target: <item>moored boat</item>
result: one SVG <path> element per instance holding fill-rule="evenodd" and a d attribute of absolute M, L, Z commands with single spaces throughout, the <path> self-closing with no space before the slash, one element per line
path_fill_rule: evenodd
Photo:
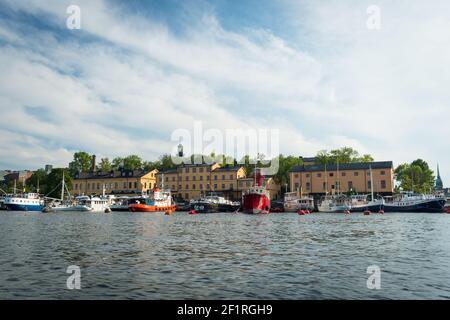
<path fill-rule="evenodd" d="M 309 210 L 311 213 L 314 209 L 314 198 L 312 197 L 302 196 L 304 197 L 299 197 L 298 192 L 289 192 L 284 194 L 284 210 L 287 212 L 297 212 L 300 210 Z"/>
<path fill-rule="evenodd" d="M 41 211 L 44 207 L 44 200 L 40 198 L 39 194 L 35 193 L 24 193 L 23 195 L 19 195 L 5 196 L 4 201 L 4 206 L 7 210 L 16 211 Z"/>
<path fill-rule="evenodd" d="M 110 212 L 110 201 L 108 198 L 95 196 L 79 196 L 75 198 L 76 203 L 70 211 L 74 211 L 91 212 L 95 213 L 96 212 Z"/>
<path fill-rule="evenodd" d="M 350 211 L 351 209 L 351 205 L 349 200 L 346 196 L 342 195 L 334 195 L 330 196 L 325 196 L 322 200 L 318 207 L 318 211 L 320 212 L 329 213 L 346 213 Z"/>
<path fill-rule="evenodd" d="M 264 178 L 261 174 L 260 169 L 256 169 L 255 174 L 255 185 L 243 193 L 242 210 L 244 213 L 253 214 L 265 214 L 269 213 L 271 208 L 269 192 L 262 184 Z"/>
<path fill-rule="evenodd" d="M 384 197 L 385 202 L 384 205 L 384 212 L 408 212 L 412 213 L 416 212 L 431 213 L 440 213 L 444 212 L 445 202 L 446 204 L 446 199 L 444 196 L 434 195 L 419 194 L 415 194 L 411 192 L 404 192 L 397 196 L 391 197 Z"/>
<path fill-rule="evenodd" d="M 354 195 L 350 197 L 350 211 L 353 212 L 368 212 L 366 211 L 375 212 L 379 212 L 383 210 L 384 210 L 384 199 L 379 199 L 369 200 L 369 195 Z"/>
<path fill-rule="evenodd" d="M 148 198 L 144 198 L 135 201 L 137 202 L 129 204 L 129 210 L 132 212 L 162 212 L 171 213 L 176 210 L 176 206 L 172 199 L 170 190 L 161 189 L 156 187 Z"/>

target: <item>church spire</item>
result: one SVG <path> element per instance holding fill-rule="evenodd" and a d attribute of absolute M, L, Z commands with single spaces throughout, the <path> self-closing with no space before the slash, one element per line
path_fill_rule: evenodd
<path fill-rule="evenodd" d="M 437 175 L 435 189 L 438 190 L 443 190 L 443 184 L 442 180 L 440 176 L 439 164 L 437 164 Z"/>

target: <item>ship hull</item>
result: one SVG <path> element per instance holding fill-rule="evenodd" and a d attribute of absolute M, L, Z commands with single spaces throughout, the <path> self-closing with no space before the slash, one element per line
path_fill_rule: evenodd
<path fill-rule="evenodd" d="M 219 204 L 218 207 L 218 211 L 221 212 L 234 212 L 240 209 L 240 205 L 224 204 Z"/>
<path fill-rule="evenodd" d="M 215 203 L 203 202 L 197 202 L 190 205 L 190 209 L 195 211 L 197 213 L 210 213 L 219 212 L 219 205 Z"/>
<path fill-rule="evenodd" d="M 129 211 L 134 212 L 169 212 L 176 211 L 176 207 L 175 205 L 162 207 L 153 205 L 137 204 L 133 204 L 129 206 Z"/>
<path fill-rule="evenodd" d="M 41 210 L 45 207 L 42 205 L 32 205 L 14 204 L 4 204 L 6 210 L 15 211 L 43 211 Z"/>
<path fill-rule="evenodd" d="M 420 213 L 444 213 L 445 200 L 439 199 L 432 199 L 434 200 L 429 200 L 421 202 L 416 204 L 404 206 L 387 204 L 383 206 L 385 212 L 397 212 Z"/>
<path fill-rule="evenodd" d="M 378 212 L 382 210 L 384 210 L 384 206 L 381 204 L 375 204 L 373 205 L 367 205 L 355 207 L 351 207 L 350 211 L 353 212 L 366 212 L 364 211 Z"/>
<path fill-rule="evenodd" d="M 243 213 L 252 214 L 266 214 L 270 212 L 270 201 L 266 195 L 258 194 L 246 194 L 243 198 L 243 205 L 242 207 Z"/>

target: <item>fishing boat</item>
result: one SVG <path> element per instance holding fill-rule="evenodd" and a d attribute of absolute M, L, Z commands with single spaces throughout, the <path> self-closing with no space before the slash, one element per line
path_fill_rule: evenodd
<path fill-rule="evenodd" d="M 297 212 L 301 210 L 306 210 L 313 211 L 314 209 L 314 199 L 313 197 L 303 196 L 299 196 L 298 192 L 287 192 L 284 196 L 284 210 L 287 212 Z"/>
<path fill-rule="evenodd" d="M 240 207 L 240 203 L 236 202 L 226 199 L 222 196 L 213 194 L 196 199 L 191 200 L 190 205 L 190 209 L 195 211 L 197 213 L 203 213 L 224 212 L 233 212 L 237 211 Z"/>
<path fill-rule="evenodd" d="M 161 189 L 157 187 L 153 189 L 151 194 L 148 198 L 144 198 L 137 200 L 133 203 L 129 204 L 129 210 L 132 212 L 160 212 L 171 213 L 176 210 L 176 206 L 173 200 L 172 201 L 171 191 L 167 189 Z"/>
<path fill-rule="evenodd" d="M 373 187 L 374 183 L 371 183 L 371 195 L 352 195 L 350 198 L 351 203 L 351 207 L 350 212 L 363 212 L 367 213 L 374 212 L 380 212 L 384 211 L 384 198 L 375 199 L 374 195 L 374 191 Z M 370 177 L 370 181 L 373 181 L 372 167 L 369 167 Z"/>
<path fill-rule="evenodd" d="M 243 213 L 254 214 L 265 214 L 269 213 L 271 208 L 269 191 L 263 186 L 263 177 L 260 169 L 255 169 L 255 179 L 254 186 L 247 190 L 243 194 L 242 207 Z"/>
<path fill-rule="evenodd" d="M 444 212 L 445 202 L 446 204 L 446 199 L 443 195 L 415 194 L 411 192 L 404 192 L 399 195 L 391 197 L 384 197 L 385 202 L 384 205 L 384 212 L 407 212 L 440 213 Z"/>
<path fill-rule="evenodd" d="M 4 197 L 4 206 L 7 210 L 16 211 L 41 211 L 44 207 L 44 200 L 40 197 L 38 193 L 25 193 L 21 195 L 13 195 Z"/>

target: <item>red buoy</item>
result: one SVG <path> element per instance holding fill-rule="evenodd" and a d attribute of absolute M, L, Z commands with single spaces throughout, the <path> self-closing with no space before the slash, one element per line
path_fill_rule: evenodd
<path fill-rule="evenodd" d="M 298 213 L 300 215 L 305 215 L 305 211 L 303 210 L 299 210 Z"/>
<path fill-rule="evenodd" d="M 192 210 L 188 213 L 192 215 L 196 214 L 196 211 L 195 210 Z"/>
<path fill-rule="evenodd" d="M 309 210 L 305 210 L 305 214 L 310 214 L 311 212 Z"/>
<path fill-rule="evenodd" d="M 382 209 L 380 209 L 379 212 L 379 214 L 384 214 L 384 210 Z"/>

